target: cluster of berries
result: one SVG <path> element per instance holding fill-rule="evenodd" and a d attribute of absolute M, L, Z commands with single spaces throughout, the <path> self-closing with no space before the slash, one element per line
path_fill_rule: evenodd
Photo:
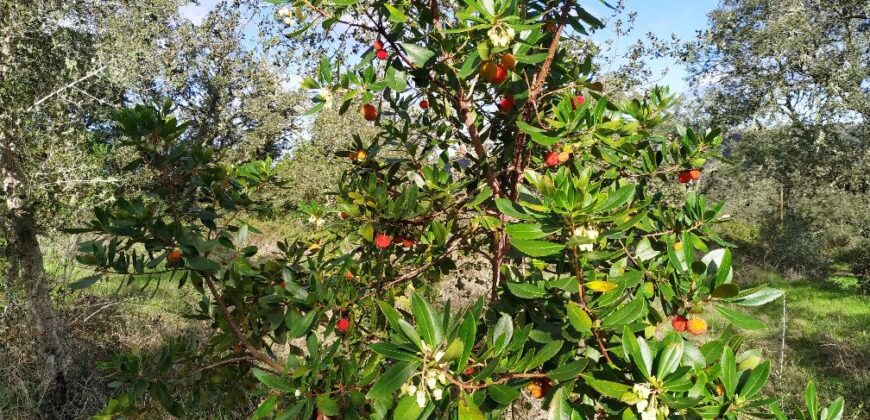
<path fill-rule="evenodd" d="M 376 247 L 383 250 L 389 248 L 393 244 L 401 247 L 406 250 L 412 249 L 415 245 L 415 240 L 412 238 L 398 236 L 392 237 L 384 233 L 378 233 L 374 239 L 374 243 Z"/>
<path fill-rule="evenodd" d="M 373 43 L 373 48 L 375 49 L 377 58 L 382 61 L 387 59 L 388 57 L 388 53 L 384 46 L 383 42 L 379 40 L 375 40 Z"/>

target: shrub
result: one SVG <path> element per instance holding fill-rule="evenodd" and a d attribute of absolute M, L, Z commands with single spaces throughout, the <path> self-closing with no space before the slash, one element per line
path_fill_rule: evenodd
<path fill-rule="evenodd" d="M 711 418 L 776 414 L 772 401 L 758 395 L 771 369 L 758 350 L 744 349 L 737 329 L 759 329 L 765 325 L 738 310 L 777 299 L 782 292 L 762 286 L 743 291 L 732 280 L 731 256 L 711 227 L 723 209 L 693 191 L 704 159 L 715 158 L 722 139 L 718 131 L 681 128 L 670 134 L 661 128 L 673 99 L 660 87 L 642 97 L 624 102 L 609 101 L 590 71 L 590 59 L 567 56 L 559 47 L 567 27 L 579 35 L 602 24 L 572 0 L 561 3 L 467 1 L 463 9 L 437 10 L 437 3 L 341 4 L 299 3 L 300 11 L 322 20 L 320 28 L 355 28 L 377 41 L 354 67 L 344 69 L 326 60 L 304 85 L 316 93 L 314 112 L 325 107 L 335 91 L 343 93 L 342 112 L 357 104 L 380 131 L 370 143 L 356 139 L 350 149 L 338 152 L 354 164 L 337 182 L 337 208 L 309 207 L 310 242 L 279 242 L 277 255 L 262 255 L 246 238 L 257 230 L 237 217 L 257 205 L 256 194 L 276 177 L 269 160 L 231 166 L 214 163 L 211 151 L 185 135 L 185 125 L 173 119 L 170 105 L 123 110 L 116 117 L 127 144 L 140 156 L 127 169 L 157 172 L 145 196 L 123 197 L 95 211 L 95 219 L 79 231 L 103 235 L 81 245 L 80 262 L 95 267 L 95 274 L 75 284 L 83 288 L 110 272 L 135 277 L 153 270 L 173 271 L 181 287 L 195 287 L 204 297 L 194 317 L 209 320 L 217 331 L 209 367 L 239 366 L 263 384 L 262 400 L 253 417 L 427 418 L 432 416 L 477 419 L 504 414 L 523 391 L 543 400 L 552 418 L 618 417 L 647 419 L 680 416 Z M 466 308 L 436 307 L 423 297 L 453 268 L 458 253 L 483 255 L 491 264 L 491 295 Z M 182 416 L 182 408 L 162 385 L 146 385 L 169 412 Z M 144 409 L 142 394 L 125 397 L 125 415 Z M 708 332 L 703 318 L 723 316 L 733 326 Z M 671 321 L 676 316 L 688 318 L 687 332 L 675 331 Z M 166 256 L 181 251 L 181 260 L 171 262 Z M 414 106 L 424 99 L 429 103 L 425 110 Z M 663 184 L 680 193 L 666 195 Z M 294 22 L 282 8 L 284 22 Z"/>

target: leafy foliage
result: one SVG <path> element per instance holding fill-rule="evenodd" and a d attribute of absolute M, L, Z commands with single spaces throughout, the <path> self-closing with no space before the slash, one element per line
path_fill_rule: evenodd
<path fill-rule="evenodd" d="M 533 398 L 543 398 L 551 418 L 619 417 L 649 419 L 669 417 L 736 418 L 740 415 L 770 415 L 771 400 L 759 395 L 771 369 L 758 350 L 744 349 L 739 329 L 763 329 L 763 324 L 738 309 L 770 302 L 782 293 L 764 286 L 744 291 L 733 282 L 731 253 L 710 226 L 721 219 L 722 204 L 712 204 L 693 190 L 704 160 L 716 157 L 722 138 L 718 131 L 680 127 L 675 134 L 662 130 L 672 98 L 660 87 L 639 98 L 616 102 L 603 95 L 586 58 L 572 57 L 559 49 L 561 36 L 580 36 L 602 24 L 575 2 L 544 3 L 483 0 L 447 10 L 415 3 L 304 2 L 292 5 L 318 15 L 323 31 L 348 25 L 368 31 L 380 42 L 349 68 L 325 60 L 305 84 L 315 96 L 314 113 L 327 106 L 334 93 L 343 93 L 342 113 L 362 101 L 365 115 L 379 130 L 369 142 L 357 136 L 349 149 L 337 152 L 354 165 L 337 180 L 336 206 L 309 208 L 314 243 L 279 242 L 277 253 L 266 255 L 246 241 L 257 230 L 238 217 L 259 204 L 256 195 L 277 176 L 269 160 L 233 166 L 216 162 L 212 150 L 186 138 L 169 105 L 122 110 L 116 118 L 137 158 L 127 169 L 156 172 L 145 197 L 123 198 L 95 210 L 95 219 L 80 230 L 99 237 L 82 244 L 80 260 L 100 273 L 121 273 L 131 278 L 156 269 L 176 272 L 180 287 L 190 284 L 204 295 L 195 317 L 210 320 L 218 333 L 211 346 L 230 363 L 237 353 L 266 391 L 254 417 L 428 418 L 433 416 L 475 419 L 504 414 L 525 388 Z M 436 307 L 418 292 L 437 287 L 437 280 L 454 269 L 458 251 L 487 257 L 492 268 L 491 295 L 466 308 Z M 706 318 L 718 314 L 732 325 L 707 333 Z M 291 24 L 290 9 L 278 9 L 285 24 Z M 495 98 L 514 98 L 496 111 Z M 413 105 L 426 98 L 430 106 L 417 111 Z M 688 318 L 687 327 L 672 323 L 678 317 Z M 689 334 L 711 338 L 700 343 Z"/>

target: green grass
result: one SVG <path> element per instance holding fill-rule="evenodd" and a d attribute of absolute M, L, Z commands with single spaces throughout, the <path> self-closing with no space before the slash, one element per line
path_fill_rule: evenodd
<path fill-rule="evenodd" d="M 870 297 L 859 293 L 854 276 L 834 276 L 825 281 L 800 280 L 788 280 L 774 273 L 756 269 L 748 269 L 737 274 L 743 286 L 765 283 L 785 291 L 786 317 L 784 360 L 781 356 L 783 308 L 782 301 L 778 300 L 750 311 L 769 326 L 767 330 L 750 334 L 749 345 L 763 348 L 772 365 L 771 377 L 766 390 L 769 396 L 779 398 L 785 407 L 793 410 L 803 404 L 803 391 L 808 380 L 815 380 L 823 401 L 827 403 L 842 395 L 846 401 L 846 418 L 859 419 L 870 418 L 870 404 L 866 401 L 870 393 L 870 303 Z"/>

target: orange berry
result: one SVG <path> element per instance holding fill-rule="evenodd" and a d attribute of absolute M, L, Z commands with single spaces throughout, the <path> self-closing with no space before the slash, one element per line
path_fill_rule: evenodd
<path fill-rule="evenodd" d="M 181 250 L 176 248 L 170 251 L 167 257 L 167 260 L 171 263 L 176 263 L 182 260 L 183 254 Z"/>
<path fill-rule="evenodd" d="M 716 392 L 717 395 L 720 396 L 724 395 L 725 391 L 725 390 L 724 386 L 720 383 L 717 383 L 715 392 Z"/>
<path fill-rule="evenodd" d="M 500 63 L 500 65 L 509 70 L 513 70 L 514 69 L 516 64 L 516 60 L 514 56 L 510 53 L 506 53 L 501 56 Z"/>
<path fill-rule="evenodd" d="M 371 104 L 365 104 L 361 109 L 361 113 L 365 120 L 370 121 L 375 121 L 377 117 L 378 113 L 376 107 Z"/>
<path fill-rule="evenodd" d="M 527 386 L 527 390 L 530 392 L 531 396 L 537 399 L 539 399 L 543 398 L 544 394 L 543 390 L 540 384 L 539 384 L 535 382 L 530 382 Z"/>
<path fill-rule="evenodd" d="M 687 328 L 688 332 L 694 335 L 700 335 L 704 334 L 707 330 L 707 324 L 705 320 L 701 318 L 694 318 L 687 321 Z"/>
<path fill-rule="evenodd" d="M 414 248 L 415 244 L 415 243 L 414 239 L 410 238 L 404 238 L 402 241 L 402 247 L 406 249 Z"/>
<path fill-rule="evenodd" d="M 693 169 L 688 171 L 691 179 L 696 181 L 700 179 L 701 175 L 701 174 L 700 170 L 696 169 Z"/>
<path fill-rule="evenodd" d="M 480 70 L 480 76 L 483 80 L 487 81 L 491 81 L 496 75 L 498 68 L 497 64 L 491 61 L 487 61 L 482 64 Z"/>
<path fill-rule="evenodd" d="M 373 48 L 376 50 L 380 50 L 384 49 L 384 45 L 382 41 L 380 40 L 375 40 L 373 43 Z"/>
<path fill-rule="evenodd" d="M 344 275 L 344 279 L 347 281 L 351 281 L 354 279 L 354 275 L 353 272 L 349 271 L 346 271 Z"/>
<path fill-rule="evenodd" d="M 563 163 L 569 160 L 570 158 L 570 153 L 568 152 L 563 152 L 565 151 L 558 153 L 558 159 L 559 163 Z"/>

